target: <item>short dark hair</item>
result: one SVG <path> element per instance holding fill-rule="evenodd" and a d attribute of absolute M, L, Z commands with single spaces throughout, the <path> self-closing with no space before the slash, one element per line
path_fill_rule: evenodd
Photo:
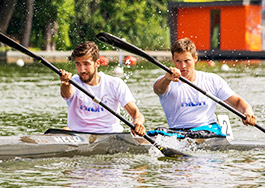
<path fill-rule="evenodd" d="M 77 46 L 74 50 L 71 55 L 71 59 L 74 60 L 76 56 L 77 57 L 80 57 L 85 55 L 90 54 L 93 60 L 96 61 L 99 59 L 99 51 L 98 47 L 94 42 L 90 41 L 87 41 Z"/>
<path fill-rule="evenodd" d="M 174 53 L 177 53 L 190 52 L 194 58 L 197 54 L 196 47 L 194 43 L 189 39 L 187 38 L 182 38 L 184 39 L 180 39 L 174 42 L 173 46 L 171 48 L 172 58 L 174 55 Z"/>

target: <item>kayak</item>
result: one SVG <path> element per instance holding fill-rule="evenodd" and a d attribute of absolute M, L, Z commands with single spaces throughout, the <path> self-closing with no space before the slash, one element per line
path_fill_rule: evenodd
<path fill-rule="evenodd" d="M 72 157 L 76 155 L 83 155 L 87 156 L 101 154 L 105 154 L 124 153 L 128 152 L 136 154 L 141 153 L 147 153 L 151 145 L 148 141 L 140 137 L 134 137 L 129 133 L 109 133 L 105 134 L 97 133 L 86 133 L 56 129 L 49 129 L 43 134 L 36 135 L 18 136 L 0 136 L 0 160 L 19 158 L 36 158 L 59 157 Z"/>
<path fill-rule="evenodd" d="M 134 136 L 130 132 L 120 133 L 88 133 L 64 130 L 60 129 L 48 129 L 44 134 L 21 136 L 0 136 L 0 160 L 23 158 L 36 158 L 59 157 L 71 157 L 79 155 L 81 156 L 102 155 L 120 153 L 124 153 L 141 154 L 148 153 L 152 145 L 142 137 Z M 239 141 L 229 140 L 226 138 L 221 138 L 217 137 L 215 138 L 203 139 L 203 142 L 197 142 L 195 148 L 209 150 L 226 150 L 230 149 L 243 150 L 250 150 L 255 148 L 264 149 L 265 151 L 265 142 L 259 141 Z"/>

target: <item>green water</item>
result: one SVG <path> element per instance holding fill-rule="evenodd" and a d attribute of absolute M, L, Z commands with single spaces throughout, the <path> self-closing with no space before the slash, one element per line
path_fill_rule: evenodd
<path fill-rule="evenodd" d="M 265 154 L 263 150 L 241 151 L 231 151 L 222 152 L 194 151 L 195 158 L 180 159 L 172 161 L 162 160 L 152 153 L 143 155 L 122 154 L 85 157 L 36 159 L 24 159 L 0 162 L 0 187 L 7 187 L 126 187 L 227 187 L 262 187 L 265 183 Z M 65 101 L 61 98 L 59 89 L 60 83 L 57 75 L 44 66 L 38 63 L 30 64 L 20 67 L 15 64 L 4 64 L 0 65 L 0 127 L 0 135 L 22 135 L 42 133 L 49 128 L 61 128 L 66 125 L 67 107 Z M 261 126 L 265 127 L 265 63 L 252 65 L 247 64 L 234 66 L 230 64 L 231 70 L 226 72 L 220 70 L 221 63 L 214 68 L 208 67 L 206 63 L 200 63 L 196 67 L 201 70 L 215 72 L 224 78 L 232 88 L 252 105 Z M 124 79 L 133 93 L 141 111 L 145 116 L 147 130 L 166 125 L 166 119 L 157 97 L 152 90 L 152 86 L 155 79 L 165 72 L 147 62 L 143 62 L 134 67 L 124 67 Z M 247 127 L 242 124 L 240 119 L 222 107 L 217 107 L 217 113 L 228 114 L 230 118 L 235 139 L 240 140 L 264 140 L 264 133 L 253 127 Z M 74 65 L 59 63 L 55 66 L 75 72 Z M 101 68 L 99 70 L 112 75 L 116 64 Z M 129 119 L 128 115 L 122 110 L 121 114 Z M 125 130 L 130 130 L 125 126 Z"/>

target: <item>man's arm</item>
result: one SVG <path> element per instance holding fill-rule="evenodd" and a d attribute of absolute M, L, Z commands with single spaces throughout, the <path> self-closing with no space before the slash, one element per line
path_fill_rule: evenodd
<path fill-rule="evenodd" d="M 140 112 L 138 108 L 135 103 L 136 102 L 129 102 L 129 103 L 124 106 L 124 107 L 129 114 L 132 118 L 133 119 L 133 123 L 135 126 L 135 130 L 132 130 L 132 132 L 135 136 L 135 133 L 141 136 L 144 136 L 146 131 L 144 125 L 145 120 L 144 116 Z"/>
<path fill-rule="evenodd" d="M 73 96 L 74 92 L 74 88 L 73 87 L 69 82 L 69 81 L 72 77 L 72 73 L 68 73 L 68 72 L 64 70 L 60 70 L 62 74 L 62 76 L 60 76 L 61 84 L 61 95 L 63 98 L 68 99 L 72 96 Z"/>
<path fill-rule="evenodd" d="M 172 74 L 168 73 L 165 74 L 165 76 L 156 81 L 153 87 L 154 91 L 157 95 L 162 95 L 168 92 L 171 81 L 177 81 L 175 82 L 179 81 L 179 77 L 181 76 L 180 70 L 179 69 L 170 67 L 170 72 L 171 70 Z"/>
<path fill-rule="evenodd" d="M 257 123 L 256 116 L 255 116 L 251 106 L 241 97 L 237 94 L 235 94 L 233 95 L 225 101 L 225 102 L 233 107 L 242 113 L 246 116 L 246 120 L 242 120 L 245 125 L 255 125 Z"/>

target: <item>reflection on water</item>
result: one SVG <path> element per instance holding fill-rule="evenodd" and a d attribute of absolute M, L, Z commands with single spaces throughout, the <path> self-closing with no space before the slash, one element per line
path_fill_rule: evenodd
<path fill-rule="evenodd" d="M 215 187 L 213 186 L 222 187 L 239 187 L 243 186 L 248 187 L 254 184 L 261 185 L 265 183 L 264 171 L 265 161 L 264 153 L 260 151 L 244 152 L 233 151 L 218 153 L 202 151 L 196 154 L 196 158 L 182 158 L 175 160 L 160 160 L 149 155 L 138 155 L 122 154 L 86 157 L 62 158 L 58 158 L 34 160 L 15 161 L 3 162 L 0 166 L 0 177 L 1 181 L 0 185 L 4 186 L 26 186 L 30 187 L 34 186 L 93 187 L 148 187 L 152 186 L 159 187 Z"/>
<path fill-rule="evenodd" d="M 28 159 L 20 159 L 9 161 L 1 161 L 0 166 L 0 187 L 43 187 L 47 186 L 60 187 L 163 187 L 253 187 L 262 186 L 265 182 L 265 158 L 264 151 L 235 151 L 231 150 L 222 152 L 196 151 L 191 152 L 196 157 L 171 160 L 161 158 L 155 153 L 150 150 L 150 154 L 142 155 L 123 154 L 68 158 Z M 42 133 L 49 128 L 61 128 L 66 125 L 67 107 L 64 101 L 60 96 L 59 87 L 60 83 L 57 75 L 42 65 L 30 64 L 21 67 L 11 64 L 0 64 L 0 85 L 1 89 L 0 98 L 0 135 L 21 135 Z M 226 80 L 235 91 L 246 99 L 254 108 L 260 125 L 265 126 L 265 85 L 265 64 L 246 65 L 235 66 L 229 64 L 232 68 L 227 72 L 220 71 L 221 64 L 211 68 L 204 63 L 197 65 L 197 69 L 216 72 Z M 124 79 L 129 86 L 137 100 L 137 104 L 146 118 L 146 129 L 152 129 L 158 126 L 166 126 L 166 119 L 157 97 L 152 90 L 152 86 L 155 79 L 165 72 L 149 63 L 145 62 L 135 67 L 124 67 L 125 75 Z M 218 113 L 229 114 L 235 139 L 264 140 L 264 133 L 253 127 L 247 127 L 242 124 L 240 119 L 222 107 L 217 108 Z M 74 72 L 74 66 L 70 64 L 57 64 L 58 67 Z M 115 66 L 99 68 L 105 72 L 111 74 Z M 122 110 L 122 114 L 127 118 L 130 117 Z M 126 130 L 130 129 L 124 125 Z"/>

